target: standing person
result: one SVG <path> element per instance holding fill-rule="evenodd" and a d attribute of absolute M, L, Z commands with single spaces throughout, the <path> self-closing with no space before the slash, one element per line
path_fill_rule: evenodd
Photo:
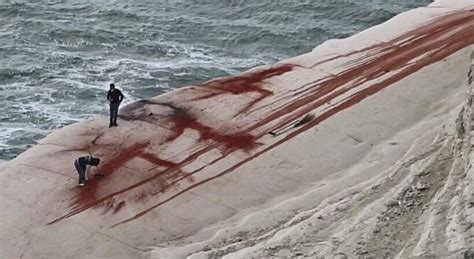
<path fill-rule="evenodd" d="M 87 166 L 88 165 L 92 166 L 96 166 L 100 163 L 100 159 L 92 157 L 92 155 L 88 155 L 77 158 L 76 161 L 75 159 L 74 165 L 79 175 L 79 186 L 83 186 L 85 185 L 85 181 L 88 180 L 89 176 L 90 166 L 88 169 Z M 87 167 L 88 170 L 86 170 Z"/>
<path fill-rule="evenodd" d="M 113 126 L 118 126 L 116 120 L 117 122 L 118 111 L 120 104 L 124 97 L 122 93 L 119 89 L 116 89 L 114 84 L 112 82 L 110 85 L 110 90 L 108 91 L 107 98 L 110 104 L 110 121 L 109 128 Z"/>

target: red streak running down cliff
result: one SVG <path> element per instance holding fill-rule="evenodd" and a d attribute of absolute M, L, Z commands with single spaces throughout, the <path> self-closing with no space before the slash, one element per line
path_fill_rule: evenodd
<path fill-rule="evenodd" d="M 318 79 L 299 88 L 274 102 L 270 91 L 261 88 L 262 80 L 291 71 L 294 66 L 290 65 L 277 66 L 268 70 L 260 70 L 238 77 L 211 81 L 204 85 L 203 91 L 191 91 L 188 100 L 200 101 L 198 100 L 208 98 L 211 103 L 213 96 L 224 94 L 243 95 L 256 91 L 262 96 L 249 102 L 245 109 L 237 111 L 237 115 L 243 112 L 249 112 L 264 98 L 273 105 L 267 115 L 263 114 L 261 119 L 243 126 L 243 130 L 236 135 L 229 135 L 219 132 L 210 125 L 205 125 L 200 122 L 201 114 L 192 116 L 180 107 L 167 117 L 176 130 L 167 140 L 171 143 L 182 135 L 187 128 L 199 132 L 201 140 L 213 140 L 196 151 L 190 149 L 187 158 L 165 171 L 171 171 L 180 169 L 193 162 L 201 156 L 216 148 L 223 147 L 227 151 L 206 166 L 211 167 L 215 162 L 224 159 L 230 152 L 240 149 L 256 151 L 220 172 L 214 172 L 211 176 L 187 186 L 166 198 L 155 203 L 132 216 L 114 225 L 119 225 L 141 217 L 161 205 L 196 187 L 232 172 L 241 166 L 317 125 L 328 118 L 362 101 L 368 97 L 412 74 L 424 67 L 436 62 L 474 43 L 474 13 L 466 10 L 452 13 L 434 20 L 429 24 L 408 32 L 386 43 L 377 44 L 367 48 L 328 59 L 322 62 L 329 62 L 341 58 L 347 58 L 357 54 L 365 53 L 365 56 L 352 59 L 337 76 Z M 277 138 L 269 145 L 258 148 L 257 142 L 267 131 L 280 129 L 320 107 L 332 100 L 332 106 L 324 108 L 313 120 L 298 128 L 281 138 Z M 103 201 L 112 198 L 116 195 L 142 186 L 146 181 L 144 180 L 133 184 L 117 193 L 113 193 L 97 199 Z M 203 167 L 183 175 L 177 181 L 184 179 L 202 171 Z M 82 210 L 73 211 L 61 218 L 68 217 L 92 206 L 82 203 Z M 256 135 L 252 133 L 257 131 L 263 133 Z M 187 106 L 192 107 L 192 101 Z"/>
<path fill-rule="evenodd" d="M 193 117 L 183 109 L 173 107 L 174 111 L 172 115 L 167 118 L 173 125 L 173 134 L 167 138 L 167 141 L 172 141 L 182 135 L 186 129 L 191 129 L 195 130 L 199 132 L 201 141 L 212 140 L 218 143 L 225 148 L 226 152 L 240 149 L 248 152 L 257 146 L 255 139 L 252 135 L 248 133 L 224 134 L 219 132 L 213 128 L 209 126 L 203 125 L 202 123 L 198 122 L 197 118 Z"/>
<path fill-rule="evenodd" d="M 207 99 L 221 94 L 230 93 L 236 95 L 240 95 L 254 92 L 260 94 L 260 96 L 254 100 L 250 102 L 243 108 L 234 115 L 234 117 L 243 113 L 244 113 L 250 109 L 257 103 L 268 96 L 272 95 L 272 91 L 262 88 L 262 82 L 267 79 L 289 72 L 293 69 L 293 64 L 279 64 L 267 69 L 258 69 L 255 71 L 245 73 L 241 75 L 212 80 L 200 85 L 200 90 L 205 94 L 201 96 L 191 98 L 191 100 L 198 100 Z"/>

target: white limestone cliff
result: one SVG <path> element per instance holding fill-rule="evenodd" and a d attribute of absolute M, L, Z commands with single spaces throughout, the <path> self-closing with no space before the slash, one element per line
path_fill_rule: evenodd
<path fill-rule="evenodd" d="M 330 40 L 306 54 L 271 65 L 252 69 L 240 75 L 212 80 L 197 86 L 191 86 L 123 107 L 118 128 L 108 128 L 107 118 L 95 118 L 57 130 L 4 166 L 0 174 L 0 258 L 193 258 L 328 257 L 332 258 L 361 257 L 386 258 L 435 257 L 474 257 L 474 215 L 472 134 L 473 126 L 474 3 L 466 0 L 442 1 L 401 14 L 386 22 L 344 40 Z M 103 159 L 99 169 L 104 176 L 93 176 L 83 188 L 78 187 L 73 160 L 89 152 Z M 302 118 L 309 119 L 295 127 Z"/>

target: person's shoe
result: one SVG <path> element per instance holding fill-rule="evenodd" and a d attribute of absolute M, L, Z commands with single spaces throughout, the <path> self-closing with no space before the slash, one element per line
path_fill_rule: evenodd
<path fill-rule="evenodd" d="M 115 125 L 111 123 L 109 124 L 109 128 L 113 127 Z"/>
<path fill-rule="evenodd" d="M 77 185 L 81 187 L 85 186 L 85 183 L 82 182 Z"/>
<path fill-rule="evenodd" d="M 119 125 L 116 123 L 114 123 L 113 126 L 117 127 Z"/>

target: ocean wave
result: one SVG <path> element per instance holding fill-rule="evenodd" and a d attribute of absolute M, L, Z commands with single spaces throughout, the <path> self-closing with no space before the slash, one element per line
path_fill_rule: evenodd
<path fill-rule="evenodd" d="M 0 82 L 4 81 L 2 80 L 16 79 L 20 77 L 30 78 L 33 77 L 37 77 L 43 73 L 43 70 L 39 68 L 33 67 L 34 68 L 17 69 L 7 68 L 1 69 L 0 67 Z"/>

